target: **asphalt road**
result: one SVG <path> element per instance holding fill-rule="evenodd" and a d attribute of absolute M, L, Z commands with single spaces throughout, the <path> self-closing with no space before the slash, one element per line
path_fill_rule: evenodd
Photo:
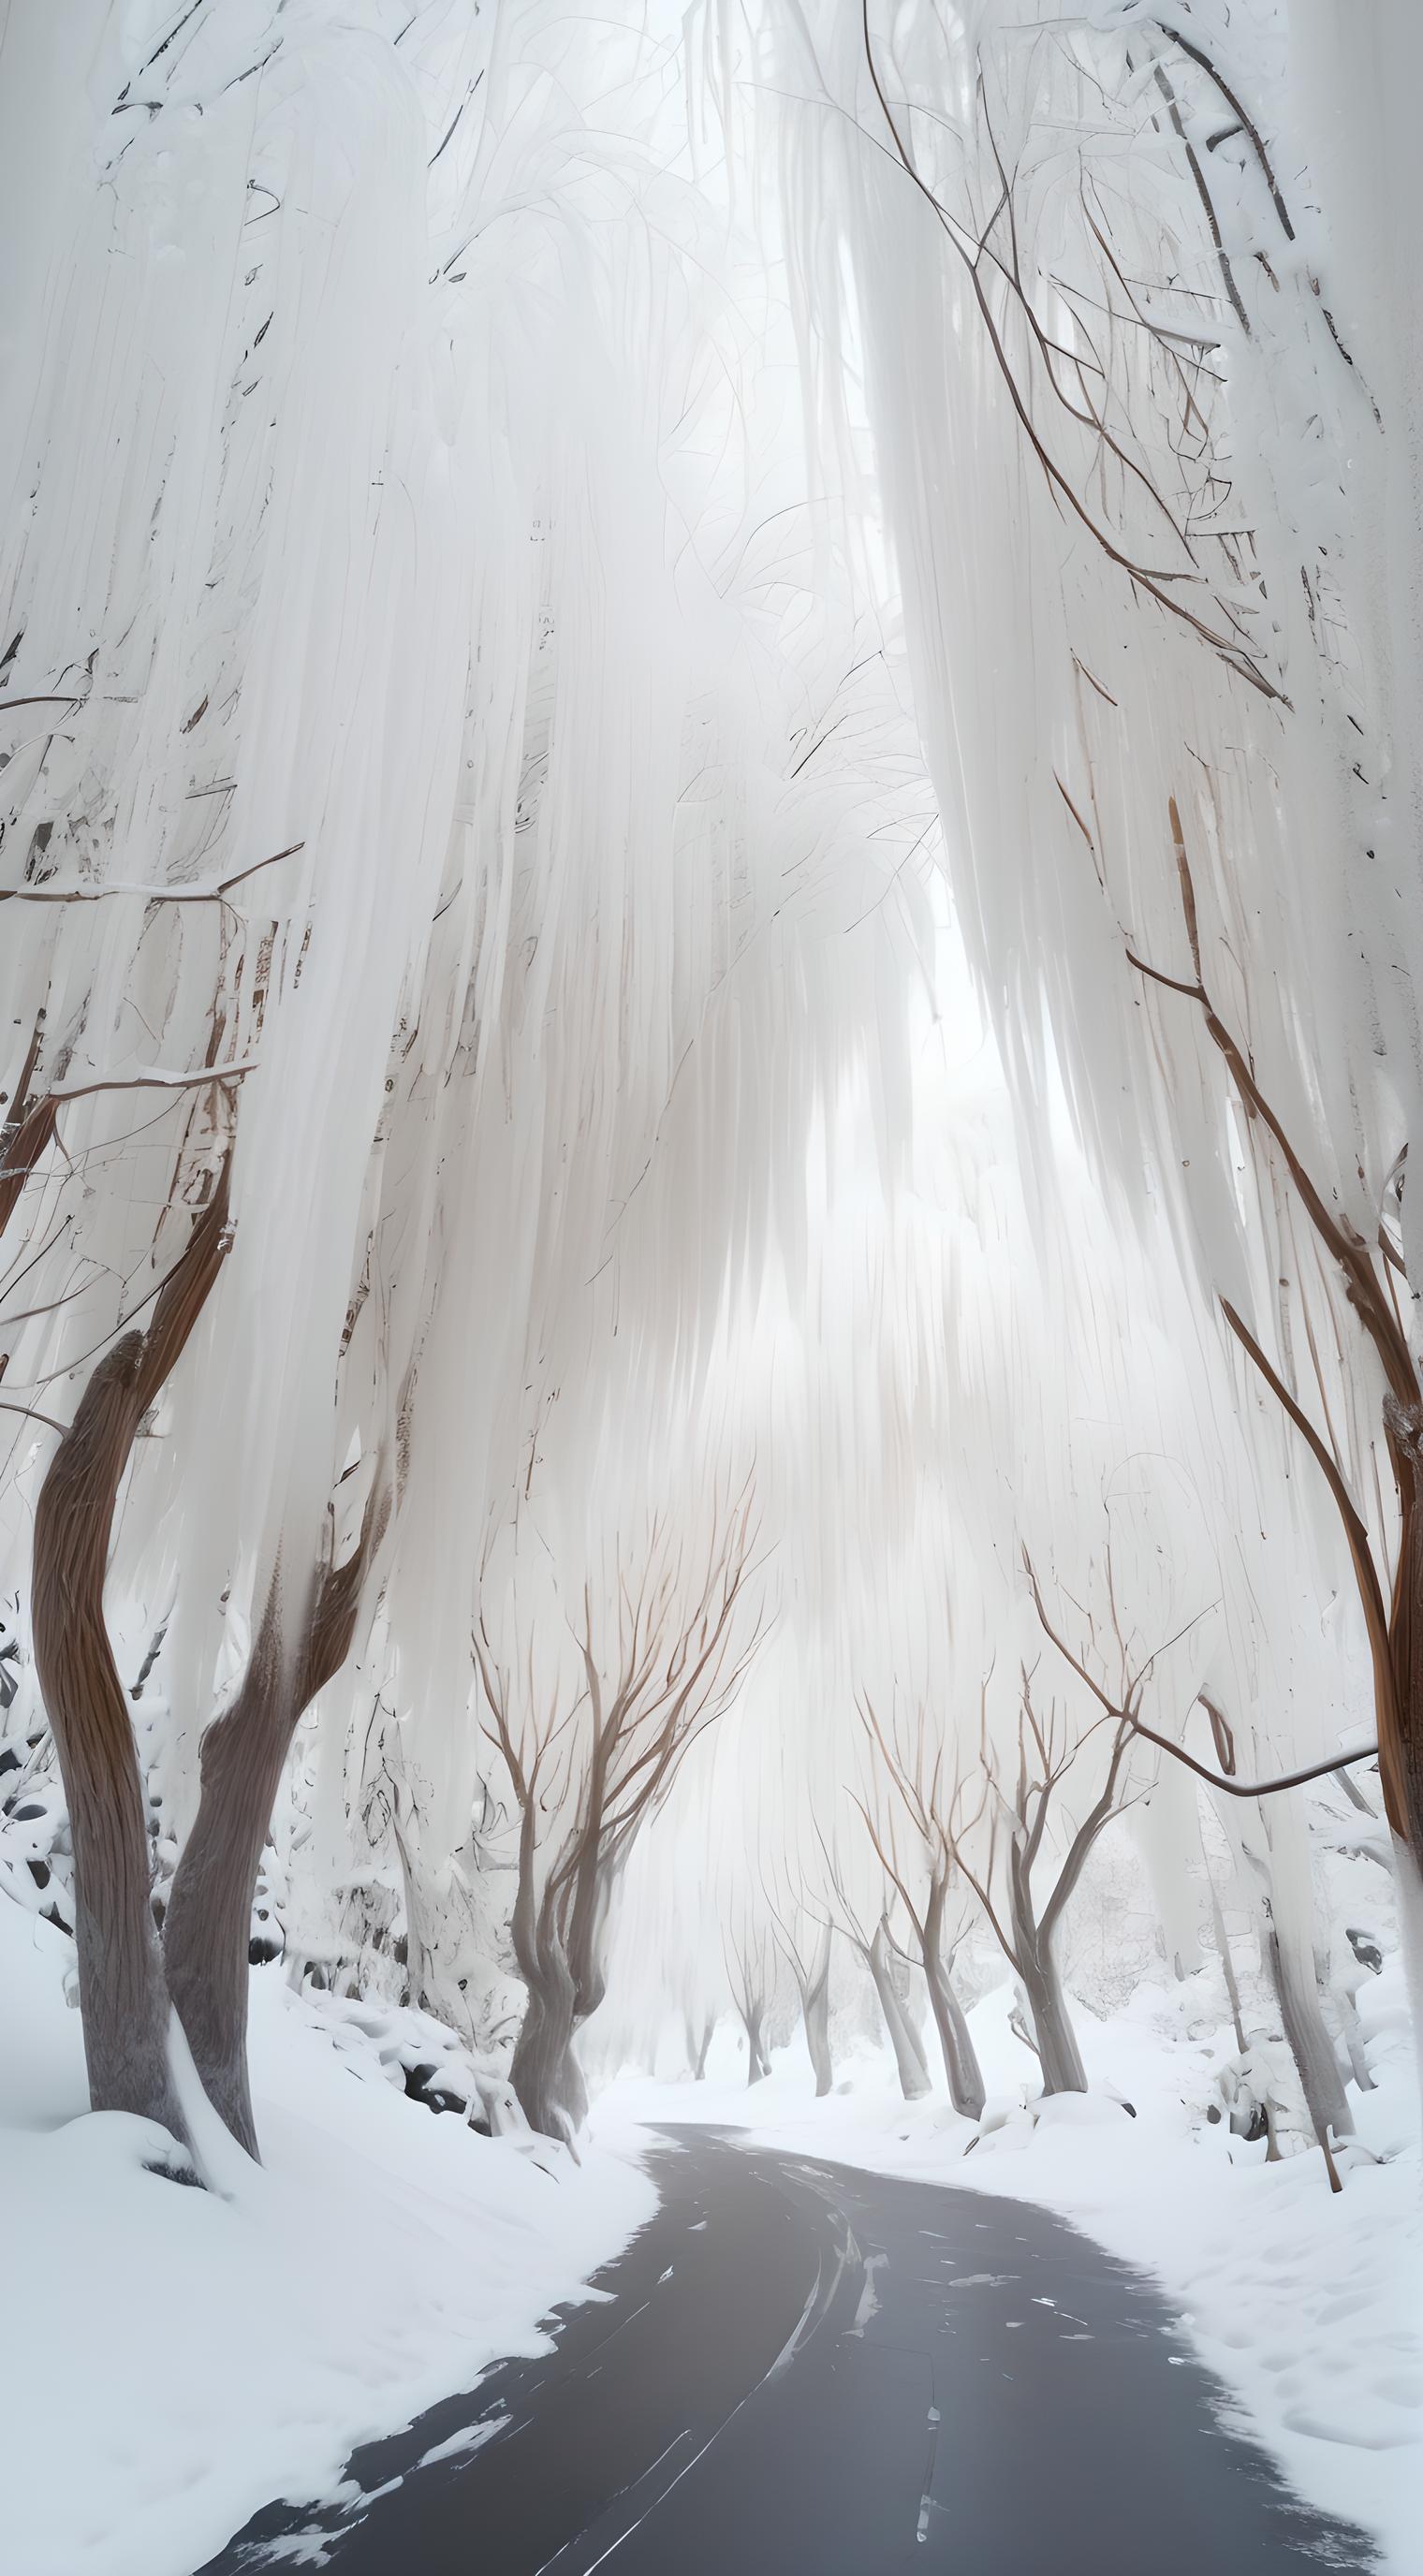
<path fill-rule="evenodd" d="M 327 2513 L 276 2508 L 258 2517 L 200 2576 L 322 2563 L 347 2576 L 719 2576 L 1137 2576 L 1292 2576 L 1375 2565 L 1369 2542 L 1297 2504 L 1260 2451 L 1222 2427 L 1223 2392 L 1194 2359 L 1158 2292 L 1061 2221 L 1017 2203 L 739 2148 L 701 2130 L 668 2131 L 655 2159 L 663 2206 L 627 2254 L 598 2277 L 608 2301 L 558 2312 L 552 2356 L 503 2366 L 402 2434 L 358 2453 L 349 2466 L 357 2494 Z"/>

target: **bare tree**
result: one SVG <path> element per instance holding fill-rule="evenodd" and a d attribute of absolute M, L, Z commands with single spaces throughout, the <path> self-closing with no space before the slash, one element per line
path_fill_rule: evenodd
<path fill-rule="evenodd" d="M 1355 1327 L 1382 1374 L 1383 1431 L 1397 1502 L 1398 1526 L 1391 1554 L 1381 1539 L 1378 1559 L 1364 1515 L 1352 1492 L 1325 1405 L 1326 1432 L 1321 1432 L 1229 1300 L 1221 1298 L 1221 1311 L 1233 1335 L 1320 1467 L 1343 1529 L 1371 1651 L 1381 1781 L 1389 1824 L 1423 1869 L 1423 1425 L 1423 1392 L 1404 1317 L 1411 1294 L 1396 1210 L 1402 1186 L 1402 1159 L 1392 1172 L 1372 1242 L 1359 1232 L 1316 1180 L 1258 1078 L 1250 1053 L 1223 1018 L 1205 980 L 1195 886 L 1178 805 L 1173 797 L 1169 810 L 1182 914 L 1191 968 L 1189 978 L 1169 974 L 1127 949 L 1128 961 L 1146 980 L 1193 1003 L 1246 1113 L 1245 1130 L 1253 1141 L 1268 1138 L 1338 1284 Z"/>
<path fill-rule="evenodd" d="M 999 379 L 1026 447 L 1068 528 L 1078 528 L 1138 596 L 1150 599 L 1266 699 L 1280 698 L 1280 676 L 1271 669 L 1261 584 L 1250 531 L 1214 528 L 1228 483 L 1214 417 L 1221 333 L 1205 268 L 1187 328 L 1164 326 L 1160 305 L 1180 283 L 1181 237 L 1144 221 L 1140 197 L 1129 200 L 1129 240 L 1116 237 L 1124 207 L 1083 153 L 1076 207 L 1053 227 L 1051 263 L 1032 250 L 1034 227 L 1024 208 L 1020 169 L 1006 159 L 990 113 L 991 80 L 980 56 L 971 122 L 894 94 L 906 77 L 880 64 L 898 48 L 872 35 L 869 0 L 861 0 L 863 58 L 878 114 L 864 131 L 901 168 L 961 271 L 983 334 L 985 364 Z M 1159 99 L 1202 216 L 1201 245 L 1241 334 L 1252 337 L 1250 316 L 1224 241 L 1209 181 L 1180 109 L 1179 85 L 1203 74 L 1248 135 L 1277 220 L 1290 241 L 1294 234 L 1260 133 L 1207 55 L 1158 22 L 1145 48 Z M 1117 147 L 1136 108 L 1108 97 L 1086 65 L 1049 57 L 1055 71 L 1094 93 L 1080 131 L 1115 109 Z M 951 166 L 963 198 L 956 212 L 933 174 L 945 131 L 954 139 Z M 1043 116 L 1042 100 L 1019 101 L 1028 135 Z M 1065 302 L 1073 317 L 1070 344 L 1059 317 Z M 1160 135 L 1162 115 L 1148 111 L 1147 124 Z M 1160 261 L 1159 281 L 1139 273 Z"/>
<path fill-rule="evenodd" d="M 603 1997 L 603 1936 L 615 1885 L 643 1822 L 667 1795 L 687 1750 L 729 1706 L 762 1639 L 764 1617 L 742 1618 L 756 1560 L 751 1479 L 735 1498 L 714 1508 L 705 1552 L 694 1558 L 665 1522 L 655 1520 L 635 1589 L 620 1571 L 606 1643 L 587 1587 L 575 1636 L 583 1687 L 561 1707 L 556 1688 L 537 1702 L 531 1649 L 519 1703 L 510 1669 L 500 1665 L 482 1615 L 473 1635 L 474 1654 L 489 1715 L 486 1731 L 503 1756 L 519 1818 L 517 1881 L 511 1936 L 529 2001 L 510 2075 L 531 2126 L 557 2138 L 576 2132 L 586 2111 L 586 2091 L 572 2042 Z M 569 1813 L 550 1859 L 540 1847 L 544 1829 Z"/>
<path fill-rule="evenodd" d="M 896 1812 L 878 1816 L 865 1804 L 860 1808 L 882 1867 L 901 1898 L 918 1947 L 953 2106 L 962 2116 L 978 2121 L 984 2109 L 985 2087 L 969 2027 L 952 1982 L 954 1956 L 967 1928 L 966 1912 L 956 1901 L 961 1883 L 943 1810 L 946 1792 L 942 1745 L 931 1760 L 927 1713 L 921 1701 L 911 1714 L 884 1727 L 868 1698 L 861 1709 L 876 1767 L 917 1844 L 919 1867 L 911 1893 L 911 1865 L 901 1850 Z"/>
<path fill-rule="evenodd" d="M 894 2055 L 899 2083 L 905 2100 L 921 2099 L 930 2089 L 928 2066 L 921 2039 L 910 2017 L 896 1977 L 896 1953 L 888 1918 L 888 1904 L 882 1904 L 870 1930 L 870 1919 L 850 1894 L 844 1873 L 823 1837 L 819 1836 L 825 1865 L 826 1904 L 829 1918 L 868 1968 Z M 896 1901 L 891 1891 L 888 1903 Z"/>
<path fill-rule="evenodd" d="M 1355 2124 L 1331 2034 L 1325 2021 L 1309 1923 L 1287 1918 L 1281 1910 L 1277 1855 L 1277 1828 L 1282 1812 L 1259 1807 L 1263 1849 L 1246 1848 L 1246 1856 L 1262 1889 L 1261 1958 L 1278 2003 L 1286 2042 L 1298 2073 L 1309 2117 L 1324 2157 L 1332 2190 L 1341 2188 L 1330 2139 L 1353 2135 Z M 1217 1779 L 1166 1739 L 1152 1737 L 1211 1785 L 1238 1798 L 1267 1799 L 1338 1767 L 1331 1762 L 1264 1782 L 1242 1782 L 1237 1778 L 1235 1731 L 1218 1703 L 1203 1693 L 1198 1696 L 1208 1718 L 1221 1769 Z M 1213 1881 L 1212 1896 L 1239 2034 L 1239 2003 Z M 1359 2048 L 1357 2058 L 1368 2084 L 1373 2083 Z"/>
<path fill-rule="evenodd" d="M 723 1927 L 723 1948 L 731 1997 L 746 2033 L 748 2053 L 747 2083 L 748 2089 L 769 2075 L 772 2067 L 764 2039 L 765 2016 L 775 1982 L 776 1942 L 769 1923 L 753 1905 L 745 1904 Z"/>
<path fill-rule="evenodd" d="M 1353 2134 L 1355 2126 L 1335 2048 L 1324 2017 L 1318 1976 L 1305 1969 L 1299 1941 L 1281 1937 L 1273 1891 L 1265 1894 L 1262 1952 L 1280 2008 L 1285 2034 L 1300 2077 L 1308 2110 L 1335 2190 L 1340 2188 L 1329 2139 Z M 1234 1732 L 1220 1707 L 1202 1692 L 1198 1698 L 1208 1717 L 1221 1766 L 1216 1775 L 1175 1744 L 1136 1721 L 1137 1730 L 1212 1787 L 1238 1799 L 1263 1800 L 1337 1772 L 1347 1788 L 1346 1764 L 1373 1757 L 1377 1748 L 1365 1748 L 1263 1781 L 1242 1781 L 1237 1777 Z M 1351 1983 L 1337 1982 L 1334 1990 L 1352 2073 L 1363 2091 L 1375 2088 L 1365 2057 Z M 1244 2046 L 1238 1991 L 1214 1880 L 1210 1878 L 1214 1921 L 1240 2044 Z M 1269 1883 L 1269 1868 L 1259 1853 L 1251 1853 L 1256 1870 Z M 1273 1840 L 1268 1816 L 1262 1807 L 1261 1822 L 1267 1849 Z M 1354 1793 L 1366 1813 L 1372 1813 L 1367 1800 Z"/>
<path fill-rule="evenodd" d="M 1286 2039 L 1298 2071 L 1309 2114 L 1326 2161 L 1332 2188 L 1339 2189 L 1329 2138 L 1352 2134 L 1354 2125 L 1332 2041 L 1323 2017 L 1316 1976 L 1302 1962 L 1301 1941 L 1280 1931 L 1272 1892 L 1265 1895 L 1262 1955 L 1279 2003 Z M 1227 1718 L 1214 1700 L 1202 1698 L 1223 1769 L 1215 1776 L 1140 1719 L 1140 1702 L 1153 1657 L 1137 1673 L 1130 1672 L 1113 1603 L 1113 1617 L 1122 1659 L 1117 1689 L 1105 1688 L 1085 1659 L 1067 1644 L 1048 1614 L 1032 1563 L 1024 1558 L 1036 1609 L 1045 1634 L 1099 1703 L 1103 1713 L 1098 1723 L 1113 1727 L 1113 1767 L 1130 1741 L 1139 1737 L 1174 1756 L 1213 1785 L 1242 1797 L 1263 1797 L 1338 1766 L 1330 1762 L 1263 1784 L 1235 1780 L 1235 1737 Z M 1239 2009 L 1223 1926 L 1216 1925 L 1240 2031 Z M 1269 1880 L 1268 1862 L 1253 1854 L 1259 1872 Z M 1270 1826 L 1264 1821 L 1267 1852 Z"/>
<path fill-rule="evenodd" d="M 969 1814 L 962 1790 L 955 1795 L 947 1831 L 951 1851 L 1025 1991 L 1046 2094 L 1087 2091 L 1087 2078 L 1066 2001 L 1056 1951 L 1062 1920 L 1092 1847 L 1105 1825 L 1126 1803 L 1126 1771 L 1135 1733 L 1128 1708 L 1144 1677 L 1127 1672 L 1123 1648 L 1122 1687 L 1115 1701 L 1065 1647 L 1061 1649 L 1102 1707 L 1102 1716 L 1079 1728 L 1054 1697 L 1041 1717 L 1033 1693 L 1034 1672 L 1021 1668 L 1014 1767 L 1006 1776 L 983 1717 L 980 1748 L 981 1787 L 978 1803 Z M 1086 1747 L 1105 1731 L 1106 1771 L 1096 1797 L 1076 1825 L 1063 1815 L 1059 1791 Z M 1036 1582 L 1029 1567 L 1040 1618 L 1052 1639 Z M 1045 1895 L 1042 1884 L 1046 1867 L 1054 1871 Z M 986 1855 L 978 1852 L 986 1824 Z"/>

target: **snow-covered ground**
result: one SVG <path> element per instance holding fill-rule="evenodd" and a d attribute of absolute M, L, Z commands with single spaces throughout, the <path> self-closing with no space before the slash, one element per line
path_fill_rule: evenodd
<path fill-rule="evenodd" d="M 4 2428 L 3 2563 L 8 2576 L 188 2576 L 267 2499 L 330 2496 L 352 2445 L 397 2427 L 501 2357 L 546 2349 L 537 2321 L 626 2243 L 655 2207 L 655 2190 L 631 2161 L 602 2150 L 583 2157 L 474 2134 L 457 2116 L 436 2116 L 384 2079 L 372 2050 L 366 2081 L 338 2029 L 268 1969 L 254 1976 L 253 2088 L 267 2163 L 259 2171 L 205 2130 L 200 2142 L 218 2187 L 187 2190 L 145 2169 L 163 2133 L 121 2114 L 87 2114 L 79 2016 L 64 2003 L 63 1977 L 73 1946 L 46 1922 L 0 1899 L 0 1986 L 6 2030 L 0 2121 L 0 2204 L 5 2214 L 5 2329 L 0 2341 L 0 2422 Z"/>
<path fill-rule="evenodd" d="M 1206 2121 L 1217 2070 L 1235 2046 L 1229 2028 L 1210 2031 L 1206 1976 L 1172 1988 L 1146 1984 L 1111 2022 L 1077 2017 L 1094 2094 L 1030 2107 L 1035 2064 L 1009 2028 L 1009 1988 L 987 1996 L 970 2017 L 990 2094 L 986 2132 L 965 2158 L 972 2132 L 938 2097 L 908 2107 L 895 2086 L 892 2062 L 863 2043 L 837 2070 L 837 2091 L 817 2103 L 798 2042 L 777 2055 L 771 2076 L 749 2093 L 728 2028 L 717 2034 L 705 2084 L 624 2077 L 595 2102 L 592 2134 L 605 2148 L 629 2144 L 642 2122 L 692 2119 L 747 2127 L 747 2142 L 1044 2204 L 1159 2281 L 1205 2361 L 1229 2390 L 1240 2426 L 1265 2444 L 1302 2497 L 1378 2534 L 1390 2576 L 1418 2576 L 1418 2497 L 1423 2484 L 1423 2257 L 1417 2078 L 1400 1970 L 1393 1962 L 1358 2000 L 1377 2091 L 1352 2095 L 1361 2147 L 1343 2154 L 1344 2192 L 1331 2195 L 1318 2151 L 1266 2165 L 1265 2151 Z"/>
<path fill-rule="evenodd" d="M 7 2332 L 0 2346 L 0 2419 L 6 2431 L 5 2567 L 20 2576 L 186 2576 L 268 2498 L 330 2498 L 350 2449 L 472 2381 L 494 2357 L 543 2349 L 539 2320 L 627 2242 L 656 2202 L 638 2161 L 648 2121 L 697 2119 L 739 2126 L 751 2141 L 1050 2206 L 1158 2280 L 1238 2411 L 1304 2498 L 1378 2533 L 1391 2576 L 1414 2576 L 1423 2443 L 1423 2259 L 1416 2076 L 1400 1975 L 1393 1961 L 1358 1999 L 1377 2091 L 1352 2097 L 1362 2136 L 1332 2197 L 1317 2152 L 1275 2163 L 1207 2117 L 1233 2036 L 1214 2022 L 1211 1980 L 1145 1984 L 1112 2020 L 1078 2017 L 1093 2095 L 1035 2105 L 1032 2062 L 1009 2026 L 1006 1986 L 970 2016 L 992 2097 L 978 2144 L 939 2098 L 905 2106 L 888 2060 L 863 2041 L 837 2067 L 837 2091 L 816 2103 L 798 2041 L 751 2093 L 729 2027 L 719 2031 L 706 2084 L 625 2077 L 598 2097 L 582 2165 L 552 2147 L 485 2139 L 407 2099 L 341 2011 L 296 1999 L 278 1970 L 254 1976 L 253 2070 L 267 2163 L 257 2172 L 206 2130 L 200 2142 L 218 2188 L 186 2191 L 144 2169 L 161 2134 L 125 2117 L 87 2115 L 78 2016 L 63 1999 L 70 1945 L 45 1921 L 0 1902 L 0 1986 L 7 2018 L 7 2088 L 0 2109 L 0 2190 L 7 2221 Z"/>

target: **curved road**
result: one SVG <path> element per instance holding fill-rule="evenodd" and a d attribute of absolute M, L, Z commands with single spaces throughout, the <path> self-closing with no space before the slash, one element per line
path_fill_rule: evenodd
<path fill-rule="evenodd" d="M 1265 2456 L 1221 2426 L 1222 2392 L 1193 2358 L 1157 2292 L 1064 2223 L 1022 2204 L 734 2147 L 704 2130 L 669 2130 L 655 2160 L 663 2206 L 642 2237 L 597 2279 L 605 2301 L 558 2312 L 554 2354 L 493 2369 L 476 2389 L 351 2460 L 359 2498 L 330 2513 L 274 2508 L 256 2518 L 200 2576 L 324 2563 L 346 2576 L 753 2576 L 1241 2576 L 1294 2576 L 1376 2564 L 1363 2535 L 1312 2515 L 1286 2492 Z"/>

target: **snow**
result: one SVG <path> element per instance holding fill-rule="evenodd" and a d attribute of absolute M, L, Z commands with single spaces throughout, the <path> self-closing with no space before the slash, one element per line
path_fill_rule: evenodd
<path fill-rule="evenodd" d="M 1340 2154 L 1345 2190 L 1332 2196 L 1317 2152 L 1265 2164 L 1265 2150 L 1205 2121 L 1216 2070 L 1233 2052 L 1230 2028 L 1203 2026 L 1204 1975 L 1172 1987 L 1144 1985 L 1113 2019 L 1076 2016 L 1092 2089 L 1088 2095 L 1036 2100 L 1033 2061 L 1009 2028 L 1012 1987 L 999 1986 L 968 2016 L 990 2093 L 980 2140 L 940 2097 L 907 2105 L 897 2091 L 891 2057 L 863 2041 L 838 2067 L 835 2092 L 815 2102 L 800 2040 L 776 2054 L 772 2076 L 748 2091 L 728 2029 L 718 2032 L 704 2084 L 624 2076 L 595 2102 L 591 2132 L 602 2147 L 627 2146 L 649 2121 L 724 2123 L 751 2144 L 1043 2205 L 1158 2282 L 1202 2360 L 1227 2391 L 1229 2420 L 1265 2447 L 1302 2499 L 1378 2535 L 1388 2576 L 1415 2576 L 1418 2493 L 1423 2471 L 1423 2240 L 1416 2077 L 1400 1968 L 1392 1961 L 1359 2004 L 1376 2092 L 1350 2094 L 1360 2141 Z"/>
<path fill-rule="evenodd" d="M 217 2188 L 183 2189 L 148 2169 L 165 2133 L 123 2114 L 87 2114 L 79 2020 L 63 1999 L 70 1944 L 45 1921 L 0 1900 L 0 1989 L 6 1997 L 6 2077 L 0 2108 L 0 2199 L 10 2216 L 0 2414 L 6 2429 L 6 2565 L 29 2576 L 188 2576 L 267 2500 L 330 2498 L 353 2445 L 405 2423 L 506 2355 L 533 2355 L 549 2348 L 540 2321 L 626 2244 L 655 2208 L 655 2189 L 627 2157 L 600 2149 L 577 2162 L 550 2143 L 482 2138 L 453 2116 L 434 2116 L 380 2076 L 365 2081 L 274 1968 L 253 1975 L 253 2084 L 266 2161 L 260 2170 L 205 2130 Z"/>
<path fill-rule="evenodd" d="M 699 1562 L 701 1506 L 752 1457 L 774 1632 L 736 1707 L 698 1742 L 620 1875 L 601 2023 L 697 2013 L 826 1916 L 899 1938 L 935 1856 L 999 1901 L 1026 1727 L 1043 1760 L 1015 1818 L 1040 1884 L 1061 1877 L 1126 1710 L 1209 1755 L 1218 1703 L 1256 1780 L 1375 1734 L 1374 1621 L 1396 1593 L 1401 1498 L 1379 1398 L 1418 1372 L 1392 1345 L 1423 1242 L 1402 1156 L 1421 1128 L 1419 821 L 1416 165 L 1400 0 L 1370 55 L 1346 0 L 1194 0 L 1190 46 L 1136 0 L 982 0 L 727 6 L 569 0 L 57 0 L 3 18 L 0 238 L 13 245 L 0 374 L 0 1025 L 13 1141 L 0 1320 L 0 1707 L 17 1784 L 0 1802 L 1 2175 L 11 2227 L 10 2507 L 26 2572 L 186 2568 L 270 2495 L 329 2489 L 350 2446 L 514 2349 L 652 2205 L 616 2141 L 656 2107 L 1058 2208 L 1161 2279 L 1226 2389 L 1305 2494 L 1402 2539 L 1418 2463 L 1417 2132 L 1397 1964 L 1360 1992 L 1378 2072 L 1333 2200 L 1314 2152 L 1274 2165 L 1206 2118 L 1235 2050 L 1205 1988 L 1128 1985 L 1152 1939 L 1189 1958 L 1205 1893 L 1347 2021 L 1350 1926 L 1380 1929 L 1383 1818 L 1290 1800 L 1217 1813 L 1139 1743 L 1117 1783 L 1144 1834 L 1154 1911 L 1097 1880 L 1103 2019 L 1081 2018 L 1094 2093 L 1033 2106 L 1001 1994 L 976 2006 L 993 2099 L 976 2139 L 930 2101 L 906 2112 L 873 2054 L 813 2110 L 795 2051 L 762 2088 L 617 2088 L 588 2162 L 412 2105 L 405 2075 L 472 2103 L 517 2011 L 507 1935 L 519 1798 L 474 1684 L 475 1623 L 534 1693 L 584 1686 L 565 1614 L 617 1629 L 644 1567 Z M 163 2181 L 143 2123 L 89 2115 L 61 1936 L 82 1890 L 31 1656 L 31 1522 L 55 1437 L 109 1337 L 141 1317 L 231 1151 L 231 1252 L 126 1477 L 108 1589 L 160 1908 L 195 1808 L 202 1727 L 237 1687 L 277 1562 L 292 1620 L 390 1481 L 349 1662 L 305 1720 L 261 1868 L 253 2068 L 269 2163 L 245 2166 L 194 2106 L 211 2191 Z M 589 1794 L 583 1710 L 545 1775 L 544 1868 Z M 1322 1208 L 1378 1253 L 1367 1300 Z"/>

